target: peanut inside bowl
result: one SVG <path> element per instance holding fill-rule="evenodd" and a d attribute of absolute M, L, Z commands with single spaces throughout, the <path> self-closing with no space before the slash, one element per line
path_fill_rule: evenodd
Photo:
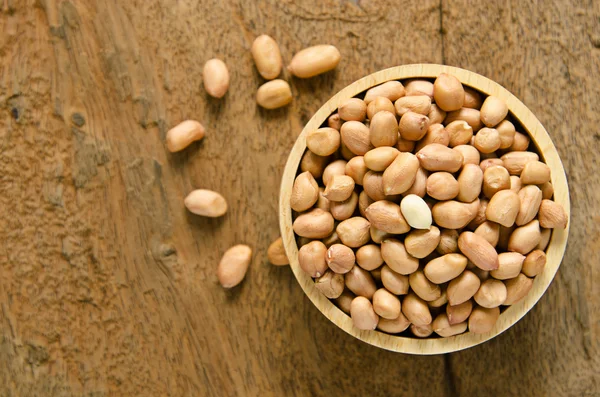
<path fill-rule="evenodd" d="M 535 116 L 515 97 L 495 82 L 467 70 L 439 65 L 406 65 L 374 73 L 341 90 L 313 116 L 294 145 L 283 175 L 280 200 L 280 225 L 283 241 L 292 269 L 304 291 L 321 312 L 345 331 L 366 342 L 393 351 L 418 354 L 448 353 L 473 346 L 500 334 L 527 313 L 547 289 L 562 260 L 568 233 L 569 197 L 564 170 L 552 141 Z M 554 231 L 542 231 L 540 223 Z M 525 255 L 531 256 L 524 267 Z M 546 264 L 539 266 L 545 254 Z"/>

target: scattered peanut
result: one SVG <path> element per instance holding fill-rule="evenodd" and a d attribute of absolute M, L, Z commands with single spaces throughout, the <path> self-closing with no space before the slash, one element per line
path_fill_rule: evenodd
<path fill-rule="evenodd" d="M 251 53 L 258 71 L 262 77 L 268 80 L 275 79 L 280 74 L 282 67 L 282 59 L 280 51 L 276 41 L 270 36 L 264 34 L 257 37 L 254 41 L 251 48 Z"/>
<path fill-rule="evenodd" d="M 289 104 L 292 100 L 292 95 L 290 86 L 285 80 L 277 79 L 265 83 L 258 88 L 256 98 L 257 104 L 266 109 L 275 109 Z"/>
<path fill-rule="evenodd" d="M 223 61 L 214 57 L 206 62 L 203 69 L 203 80 L 205 89 L 208 94 L 216 98 L 222 98 L 228 90 L 230 82 L 230 76 L 227 67 Z"/>
<path fill-rule="evenodd" d="M 249 246 L 240 244 L 230 248 L 224 253 L 218 266 L 217 273 L 218 279 L 221 285 L 225 288 L 232 288 L 239 284 L 244 279 L 250 263 L 252 255 L 252 250 Z"/>
<path fill-rule="evenodd" d="M 185 205 L 189 211 L 195 214 L 208 217 L 219 217 L 223 215 L 227 212 L 228 206 L 224 197 L 218 193 L 210 190 L 202 189 L 197 189 L 188 194 L 184 201 Z"/>
<path fill-rule="evenodd" d="M 277 266 L 283 266 L 289 264 L 289 260 L 286 254 L 281 236 L 274 241 L 269 246 L 267 251 L 267 255 L 270 263 Z"/>
<path fill-rule="evenodd" d="M 199 122 L 192 120 L 187 120 L 182 122 L 168 131 L 166 137 L 166 143 L 167 147 L 170 152 L 177 152 L 184 149 L 195 141 L 201 140 L 205 134 L 205 129 Z"/>
<path fill-rule="evenodd" d="M 316 45 L 302 50 L 295 54 L 288 67 L 289 72 L 293 75 L 300 78 L 309 78 L 332 70 L 337 66 L 341 59 L 341 55 L 338 49 L 332 45 Z"/>

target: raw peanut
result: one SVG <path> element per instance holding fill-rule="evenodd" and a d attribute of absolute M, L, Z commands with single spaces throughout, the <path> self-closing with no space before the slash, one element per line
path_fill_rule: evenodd
<path fill-rule="evenodd" d="M 554 189 L 552 184 L 551 182 L 547 182 L 538 186 L 541 189 L 542 193 L 542 198 L 545 199 L 551 199 L 554 193 Z"/>
<path fill-rule="evenodd" d="M 507 149 L 510 151 L 525 151 L 529 148 L 530 139 L 528 135 L 520 133 L 521 132 L 516 132 L 513 141 L 512 145 Z"/>
<path fill-rule="evenodd" d="M 501 158 L 503 165 L 508 171 L 512 175 L 520 175 L 526 163 L 533 161 L 538 161 L 539 157 L 536 153 L 523 151 L 516 152 L 511 152 L 504 154 Z"/>
<path fill-rule="evenodd" d="M 371 121 L 375 114 L 381 111 L 387 111 L 393 114 L 395 113 L 395 108 L 392 102 L 388 98 L 384 97 L 377 97 L 367 105 L 367 116 Z"/>
<path fill-rule="evenodd" d="M 371 225 L 370 230 L 370 234 L 371 238 L 375 243 L 380 244 L 386 239 L 392 237 L 392 235 L 386 232 L 380 230 Z"/>
<path fill-rule="evenodd" d="M 465 164 L 458 178 L 457 186 L 458 184 L 457 200 L 464 202 L 473 202 L 480 194 L 483 181 L 483 173 L 480 167 L 474 164 Z"/>
<path fill-rule="evenodd" d="M 442 229 L 440 233 L 440 242 L 436 248 L 436 252 L 442 255 L 453 253 L 458 251 L 458 232 L 453 229 Z"/>
<path fill-rule="evenodd" d="M 300 215 L 293 221 L 293 229 L 296 234 L 303 237 L 317 239 L 325 238 L 333 232 L 334 224 L 334 219 L 330 213 L 317 208 Z"/>
<path fill-rule="evenodd" d="M 308 78 L 333 70 L 338 64 L 341 58 L 341 55 L 338 49 L 332 45 L 316 45 L 302 50 L 295 54 L 287 68 L 290 73 L 295 76 L 301 78 Z"/>
<path fill-rule="evenodd" d="M 510 236 L 508 243 L 508 251 L 518 252 L 524 255 L 527 254 L 537 247 L 541 240 L 540 223 L 538 220 L 534 220 L 525 225 L 515 229 Z"/>
<path fill-rule="evenodd" d="M 205 128 L 199 122 L 192 120 L 187 120 L 182 122 L 168 131 L 166 137 L 166 143 L 167 147 L 170 152 L 177 152 L 184 149 L 195 141 L 201 140 L 205 134 Z"/>
<path fill-rule="evenodd" d="M 426 95 L 433 99 L 434 91 L 434 84 L 427 80 L 415 79 L 406 82 L 405 88 L 407 96 L 413 96 Z"/>
<path fill-rule="evenodd" d="M 371 171 L 368 171 L 365 175 L 363 180 L 363 184 L 364 192 L 374 201 L 384 200 L 390 197 L 390 202 L 392 196 L 386 196 L 383 185 L 383 173 Z"/>
<path fill-rule="evenodd" d="M 500 136 L 497 130 L 492 128 L 481 128 L 474 137 L 474 145 L 481 153 L 488 154 L 493 152 L 499 149 L 501 143 Z"/>
<path fill-rule="evenodd" d="M 289 104 L 292 100 L 292 95 L 290 86 L 285 80 L 277 79 L 265 83 L 258 88 L 256 98 L 257 103 L 262 107 L 266 109 L 275 109 Z"/>
<path fill-rule="evenodd" d="M 417 141 L 421 139 L 425 134 L 429 125 L 429 120 L 427 116 L 410 111 L 402 116 L 399 123 L 398 130 L 402 138 L 408 140 Z"/>
<path fill-rule="evenodd" d="M 484 172 L 489 168 L 493 166 L 503 166 L 503 162 L 501 159 L 495 158 L 489 158 L 482 160 L 479 164 L 479 165 L 483 172 Z"/>
<path fill-rule="evenodd" d="M 239 244 L 230 248 L 224 253 L 218 266 L 217 273 L 218 279 L 222 287 L 227 288 L 232 288 L 239 284 L 244 278 L 249 266 L 252 256 L 252 250 L 248 245 Z"/>
<path fill-rule="evenodd" d="M 228 206 L 224 197 L 220 194 L 210 190 L 202 189 L 198 189 L 189 193 L 185 199 L 184 204 L 189 211 L 197 215 L 209 217 L 219 217 L 223 215 L 227 212 Z"/>
<path fill-rule="evenodd" d="M 206 62 L 203 69 L 203 80 L 205 89 L 209 95 L 215 98 L 222 98 L 229 88 L 230 78 L 227 67 L 223 61 L 214 57 Z"/>
<path fill-rule="evenodd" d="M 401 152 L 411 152 L 414 150 L 416 142 L 404 139 L 398 134 L 398 141 L 396 145 L 396 148 Z"/>
<path fill-rule="evenodd" d="M 411 323 L 417 326 L 425 326 L 430 324 L 432 320 L 431 314 L 428 306 L 426 302 L 413 293 L 409 293 L 404 299 L 402 303 L 402 312 Z"/>
<path fill-rule="evenodd" d="M 432 301 L 427 302 L 428 306 L 433 309 L 442 307 L 448 303 L 447 294 L 445 289 L 442 289 L 440 297 Z"/>
<path fill-rule="evenodd" d="M 501 226 L 494 222 L 486 221 L 477 227 L 474 233 L 477 235 L 483 237 L 487 241 L 495 248 L 497 244 L 499 239 L 499 227 Z"/>
<path fill-rule="evenodd" d="M 544 199 L 541 203 L 538 216 L 539 222 L 541 227 L 552 229 L 553 228 L 560 228 L 564 229 L 567 227 L 568 219 L 566 212 L 562 206 L 563 205 L 558 204 L 551 200 Z"/>
<path fill-rule="evenodd" d="M 335 231 L 331 234 L 331 235 L 321 240 L 325 246 L 329 248 L 332 245 L 341 243 L 341 241 L 339 238 L 339 237 Z"/>
<path fill-rule="evenodd" d="M 429 171 L 445 171 L 453 173 L 457 171 L 462 167 L 463 157 L 461 153 L 438 143 L 434 143 L 423 147 L 416 155 L 422 167 Z"/>
<path fill-rule="evenodd" d="M 343 201 L 348 199 L 351 195 L 354 190 L 355 185 L 354 180 L 350 177 L 346 175 L 334 175 L 327 186 L 325 190 L 324 195 L 328 200 L 333 201 Z"/>
<path fill-rule="evenodd" d="M 500 311 L 498 307 L 494 308 L 488 309 L 481 307 L 475 307 L 472 311 L 468 321 L 468 328 L 470 332 L 477 334 L 481 334 L 489 332 L 492 330 L 500 315 Z"/>
<path fill-rule="evenodd" d="M 461 229 L 471 222 L 475 217 L 477 215 L 480 204 L 479 200 L 477 199 L 471 203 L 464 203 L 452 200 L 438 203 L 433 206 L 432 213 L 434 222 L 440 227 L 448 229 Z"/>
<path fill-rule="evenodd" d="M 445 118 L 447 114 L 447 113 L 440 108 L 440 107 L 435 104 L 432 104 L 429 112 L 427 115 L 430 121 L 430 124 L 435 124 L 442 123 Z"/>
<path fill-rule="evenodd" d="M 480 113 L 481 121 L 488 127 L 493 127 L 500 123 L 507 116 L 508 112 L 508 107 L 505 102 L 497 97 L 491 95 L 486 98 L 481 107 Z"/>
<path fill-rule="evenodd" d="M 349 121 L 364 121 L 366 116 L 367 110 L 367 106 L 364 101 L 358 98 L 350 98 L 341 104 L 338 108 L 338 113 L 342 120 Z"/>
<path fill-rule="evenodd" d="M 482 189 L 485 196 L 490 199 L 499 191 L 504 190 L 510 189 L 510 177 L 509 173 L 505 167 L 501 166 L 491 166 L 484 171 L 483 180 L 483 187 Z"/>
<path fill-rule="evenodd" d="M 503 250 L 508 250 L 508 243 L 511 235 L 515 228 L 515 226 L 508 227 L 500 226 L 500 231 L 499 240 L 497 246 L 497 247 Z"/>
<path fill-rule="evenodd" d="M 418 259 L 413 257 L 407 252 L 403 243 L 398 240 L 391 238 L 384 240 L 381 244 L 381 254 L 384 261 L 393 271 L 405 275 L 411 274 L 418 269 L 419 265 Z"/>
<path fill-rule="evenodd" d="M 510 190 L 514 191 L 515 193 L 519 193 L 522 187 L 522 183 L 520 178 L 519 177 L 515 175 L 511 175 L 510 178 Z"/>
<path fill-rule="evenodd" d="M 523 169 L 520 176 L 521 180 L 523 184 L 542 184 L 550 181 L 550 168 L 545 164 L 539 161 L 530 161 L 524 165 Z"/>
<path fill-rule="evenodd" d="M 372 204 L 365 210 L 365 214 L 371 225 L 382 231 L 392 234 L 401 234 L 409 232 L 410 228 L 401 211 L 401 207 L 399 205 L 387 200 L 380 200 L 382 201 L 377 201 Z"/>
<path fill-rule="evenodd" d="M 382 179 L 384 191 L 386 195 L 400 194 L 405 192 L 411 187 L 415 180 L 417 172 L 419 168 L 419 162 L 416 156 L 411 153 L 406 153 L 400 152 L 390 166 L 384 171 Z"/>
<path fill-rule="evenodd" d="M 476 109 L 468 108 L 465 107 L 455 111 L 448 112 L 445 121 L 444 119 L 444 124 L 447 125 L 456 120 L 463 120 L 467 122 L 472 128 L 475 133 L 484 126 L 483 125 L 480 119 L 480 111 Z"/>
<path fill-rule="evenodd" d="M 364 177 L 368 169 L 365 163 L 363 156 L 357 156 L 347 161 L 345 168 L 345 174 L 349 176 L 354 180 L 356 185 L 362 185 Z"/>
<path fill-rule="evenodd" d="M 486 211 L 486 219 L 506 227 L 509 227 L 513 225 L 518 215 L 521 203 L 518 195 L 513 190 L 502 190 L 494 194 L 488 204 Z"/>
<path fill-rule="evenodd" d="M 533 220 L 538 213 L 542 200 L 542 192 L 536 185 L 526 185 L 519 191 L 518 195 L 520 202 L 519 211 L 516 220 L 516 225 L 521 226 Z M 504 226 L 510 226 L 509 224 Z"/>
<path fill-rule="evenodd" d="M 329 156 L 337 151 L 341 142 L 340 134 L 336 129 L 325 127 L 309 132 L 306 137 L 306 145 L 310 151 L 320 156 Z"/>
<path fill-rule="evenodd" d="M 371 199 L 366 192 L 366 191 L 363 190 L 359 195 L 359 199 L 358 203 L 360 215 L 364 218 L 366 218 L 366 214 L 365 212 L 366 208 L 374 202 L 375 201 Z"/>
<path fill-rule="evenodd" d="M 507 291 L 507 297 L 503 304 L 509 306 L 507 305 L 512 305 L 518 302 L 528 294 L 531 289 L 533 285 L 533 279 L 527 277 L 521 272 L 517 277 L 509 280 L 504 281 Z"/>
<path fill-rule="evenodd" d="M 325 257 L 327 264 L 330 269 L 336 273 L 340 274 L 344 274 L 349 272 L 354 266 L 355 262 L 355 255 L 352 249 L 342 244 L 335 244 L 330 246 L 326 253 Z"/>
<path fill-rule="evenodd" d="M 335 273 L 328 269 L 323 276 L 318 277 L 315 281 L 315 287 L 325 296 L 330 299 L 335 299 L 341 296 L 344 290 L 344 276 L 340 274 Z"/>
<path fill-rule="evenodd" d="M 525 257 L 523 262 L 522 271 L 526 276 L 530 277 L 534 277 L 541 273 L 545 267 L 546 261 L 546 255 L 543 251 L 539 250 L 534 250 Z"/>
<path fill-rule="evenodd" d="M 460 304 L 465 302 L 472 298 L 479 288 L 481 283 L 480 279 L 472 271 L 466 270 L 464 272 L 454 279 L 450 281 L 447 288 L 447 292 L 449 303 L 452 306 Z"/>
<path fill-rule="evenodd" d="M 477 227 L 487 220 L 486 215 L 487 205 L 488 207 L 489 201 L 484 198 L 479 200 L 479 206 L 476 210 L 476 213 L 473 219 L 467 226 L 469 229 L 474 231 Z"/>
<path fill-rule="evenodd" d="M 347 162 L 344 160 L 335 160 L 327 165 L 324 170 L 322 178 L 324 184 L 327 186 L 332 179 L 336 175 L 345 175 L 345 171 Z"/>
<path fill-rule="evenodd" d="M 301 171 L 305 172 L 306 171 L 310 172 L 314 178 L 320 178 L 328 162 L 329 158 L 316 155 L 309 150 L 307 150 L 304 154 L 301 161 L 300 166 Z"/>
<path fill-rule="evenodd" d="M 493 279 L 489 279 L 481 283 L 480 287 L 474 296 L 475 302 L 481 306 L 487 308 L 492 308 L 497 307 L 504 303 L 506 299 L 507 295 L 507 291 L 505 286 L 503 282 L 498 280 Z"/>
<path fill-rule="evenodd" d="M 369 244 L 359 248 L 356 253 L 356 261 L 359 266 L 368 271 L 372 271 L 380 267 L 383 263 L 383 259 L 381 255 L 381 250 L 379 246 L 375 244 Z"/>
<path fill-rule="evenodd" d="M 506 119 L 502 121 L 495 127 L 498 132 L 500 136 L 501 143 L 500 145 L 500 149 L 506 149 L 510 147 L 513 143 L 516 130 L 513 124 Z"/>
<path fill-rule="evenodd" d="M 350 315 L 351 305 L 351 303 L 356 296 L 348 290 L 344 290 L 342 294 L 337 298 L 335 300 L 339 308 L 345 313 L 349 315 Z"/>
<path fill-rule="evenodd" d="M 343 122 L 341 119 L 340 115 L 336 113 L 336 114 L 331 115 L 328 119 L 328 127 L 331 128 L 335 129 L 338 131 L 340 131 Z"/>
<path fill-rule="evenodd" d="M 364 155 L 364 162 L 367 167 L 372 170 L 382 172 L 393 162 L 399 153 L 399 152 L 395 147 L 382 146 L 371 150 Z"/>
<path fill-rule="evenodd" d="M 434 172 L 427 178 L 427 194 L 433 198 L 439 200 L 450 200 L 457 196 L 459 192 L 459 184 L 452 174 L 445 172 Z"/>
<path fill-rule="evenodd" d="M 473 129 L 466 121 L 462 120 L 456 120 L 446 126 L 449 136 L 449 147 L 455 147 L 461 145 L 465 145 L 469 144 L 473 136 Z"/>
<path fill-rule="evenodd" d="M 299 266 L 310 276 L 314 278 L 323 276 L 328 268 L 326 257 L 327 247 L 320 241 L 312 241 L 301 247 L 298 252 L 298 258 Z"/>
<path fill-rule="evenodd" d="M 267 252 L 268 259 L 271 264 L 278 266 L 288 265 L 289 263 L 281 237 L 279 237 L 269 245 Z"/>
<path fill-rule="evenodd" d="M 385 288 L 391 292 L 397 295 L 406 295 L 409 290 L 409 281 L 408 276 L 400 274 L 392 270 L 388 265 L 384 265 L 381 269 L 381 281 Z"/>
<path fill-rule="evenodd" d="M 499 265 L 498 269 L 491 271 L 491 276 L 499 280 L 505 280 L 513 278 L 518 276 L 521 271 L 524 261 L 526 257 L 516 252 L 505 252 L 498 255 Z"/>
<path fill-rule="evenodd" d="M 459 276 L 465 269 L 467 265 L 467 258 L 461 254 L 451 253 L 452 254 L 447 254 L 429 261 L 424 268 L 424 274 L 432 283 L 439 284 L 445 283 Z"/>
<path fill-rule="evenodd" d="M 372 330 L 376 329 L 378 324 L 380 320 L 378 315 L 375 312 L 373 306 L 370 301 L 366 298 L 361 296 L 357 296 L 351 303 L 351 317 L 353 321 L 354 326 L 359 329 L 364 330 Z"/>
<path fill-rule="evenodd" d="M 370 273 L 375 281 L 377 282 L 375 283 L 381 283 L 381 267 L 370 271 Z"/>
<path fill-rule="evenodd" d="M 430 336 L 433 332 L 433 329 L 431 324 L 426 325 L 422 326 L 416 326 L 415 324 L 411 324 L 410 327 L 410 331 L 417 337 L 422 338 L 426 338 Z"/>
<path fill-rule="evenodd" d="M 301 212 L 305 211 L 312 207 L 317 201 L 319 197 L 319 189 L 316 181 L 310 172 L 306 171 L 297 176 L 294 182 L 290 199 L 290 203 L 291 207 L 294 211 Z"/>
<path fill-rule="evenodd" d="M 412 291 L 420 298 L 426 301 L 433 301 L 437 299 L 441 296 L 441 290 L 440 286 L 435 284 L 428 280 L 422 271 L 419 270 L 409 275 L 409 283 Z"/>
<path fill-rule="evenodd" d="M 352 248 L 358 248 L 366 244 L 370 238 L 370 223 L 365 219 L 361 217 L 352 217 L 352 218 L 342 221 L 337 227 L 336 231 L 342 242 L 344 244 Z"/>
<path fill-rule="evenodd" d="M 323 196 L 324 191 L 324 187 L 319 187 L 319 194 L 317 200 L 317 201 L 313 207 L 318 208 L 324 211 L 330 211 L 330 208 L 331 204 L 329 200 Z"/>
<path fill-rule="evenodd" d="M 449 323 L 449 319 L 446 313 L 441 313 L 433 320 L 432 325 L 433 331 L 442 337 L 448 337 L 464 333 L 467 329 L 467 321 L 463 322 L 452 325 Z"/>
<path fill-rule="evenodd" d="M 467 320 L 472 311 L 473 305 L 471 300 L 462 303 L 454 306 L 448 305 L 446 307 L 446 311 L 448 318 L 449 324 L 453 324 L 452 325 L 461 323 Z"/>
<path fill-rule="evenodd" d="M 460 152 L 463 156 L 463 161 L 462 165 L 463 167 L 467 164 L 473 164 L 479 166 L 480 162 L 480 154 L 477 149 L 470 145 L 459 145 L 452 148 L 456 151 Z"/>
<path fill-rule="evenodd" d="M 369 127 L 362 123 L 357 121 L 349 121 L 342 124 L 340 132 L 341 134 L 341 140 L 351 152 L 357 155 L 362 156 L 371 149 L 371 144 L 369 138 Z"/>
<path fill-rule="evenodd" d="M 390 320 L 382 318 L 379 321 L 377 328 L 382 331 L 387 333 L 394 334 L 400 333 L 406 330 L 411 324 L 409 320 L 401 313 L 396 319 Z"/>
<path fill-rule="evenodd" d="M 258 71 L 262 77 L 268 80 L 275 79 L 280 74 L 282 67 L 282 57 L 278 46 L 275 40 L 269 36 L 264 34 L 257 37 L 254 41 L 251 48 L 251 53 Z"/>
<path fill-rule="evenodd" d="M 426 194 L 427 184 L 428 172 L 423 169 L 419 167 L 413 185 L 405 192 L 402 194 L 405 195 L 413 194 L 423 198 Z"/>
<path fill-rule="evenodd" d="M 494 247 L 486 240 L 482 237 L 471 232 L 464 232 L 460 234 L 458 241 L 458 246 L 461 252 L 472 262 L 478 267 L 483 270 L 492 270 L 497 269 L 499 265 L 498 260 L 498 255 Z"/>
<path fill-rule="evenodd" d="M 388 99 L 393 102 L 399 98 L 405 96 L 405 90 L 403 85 L 398 81 L 389 81 L 387 82 L 372 88 L 367 91 L 363 100 L 368 104 L 372 101 L 378 97 L 384 97 Z"/>
<path fill-rule="evenodd" d="M 547 247 L 549 243 L 551 237 L 552 229 L 541 228 L 541 238 L 540 242 L 536 248 L 536 249 L 544 251 Z"/>
<path fill-rule="evenodd" d="M 433 252 L 440 243 L 441 235 L 440 230 L 435 226 L 431 226 L 430 230 L 412 230 L 406 237 L 404 242 L 406 251 L 412 256 L 419 259 L 424 258 Z"/>
<path fill-rule="evenodd" d="M 431 211 L 423 199 L 416 195 L 412 194 L 404 197 L 400 204 L 400 208 L 406 222 L 412 227 L 416 229 L 430 229 L 432 222 L 432 216 Z"/>
<path fill-rule="evenodd" d="M 417 152 L 426 146 L 433 143 L 437 143 L 448 147 L 449 139 L 449 135 L 447 131 L 442 124 L 430 124 L 425 135 L 421 140 L 417 142 L 415 149 L 416 153 Z"/>
<path fill-rule="evenodd" d="M 434 83 L 434 98 L 437 105 L 446 112 L 460 110 L 464 104 L 465 94 L 462 84 L 456 77 L 442 72 L 436 79 Z"/>
<path fill-rule="evenodd" d="M 350 150 L 344 143 L 343 140 L 340 146 L 340 153 L 341 157 L 347 161 L 357 156 L 357 155 Z"/>
<path fill-rule="evenodd" d="M 413 112 L 427 116 L 431 109 L 431 97 L 424 95 L 420 95 L 418 96 L 406 96 L 402 97 L 395 101 L 395 110 L 398 115 L 401 116 L 408 112 Z"/>
<path fill-rule="evenodd" d="M 349 218 L 354 214 L 356 207 L 358 203 L 358 195 L 356 192 L 352 192 L 351 197 L 344 201 L 338 202 L 331 201 L 330 203 L 329 210 L 335 220 L 341 221 L 345 220 Z"/>
<path fill-rule="evenodd" d="M 480 109 L 482 105 L 483 101 L 479 92 L 474 89 L 470 87 L 464 87 L 465 96 L 464 101 L 464 105 L 463 103 L 464 108 Z"/>
<path fill-rule="evenodd" d="M 363 269 L 358 266 L 354 266 L 349 272 L 345 274 L 345 282 L 347 288 L 358 296 L 362 296 L 372 300 L 374 294 L 377 289 L 375 282 L 369 272 Z"/>
<path fill-rule="evenodd" d="M 388 291 L 384 287 L 376 291 L 373 296 L 373 307 L 375 312 L 381 317 L 390 320 L 396 319 L 401 313 L 401 304 L 399 299 L 394 295 Z"/>

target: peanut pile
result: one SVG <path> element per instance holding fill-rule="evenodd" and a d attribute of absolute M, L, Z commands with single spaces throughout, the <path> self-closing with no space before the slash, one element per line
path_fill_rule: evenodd
<path fill-rule="evenodd" d="M 484 97 L 451 75 L 442 74 L 433 82 L 425 80 L 390 81 L 370 89 L 362 96 L 345 101 L 321 128 L 306 135 L 307 148 L 292 190 L 293 227 L 299 247 L 298 260 L 302 269 L 315 280 L 315 287 L 348 314 L 357 328 L 397 334 L 409 330 L 414 336 L 424 338 L 434 334 L 447 337 L 465 332 L 484 333 L 490 331 L 500 316 L 502 306 L 512 305 L 524 298 L 532 287 L 534 277 L 543 271 L 546 260 L 545 251 L 553 228 L 565 228 L 568 220 L 564 209 L 552 200 L 553 192 L 549 168 L 530 145 L 529 135 L 517 131 L 502 100 L 493 96 Z"/>

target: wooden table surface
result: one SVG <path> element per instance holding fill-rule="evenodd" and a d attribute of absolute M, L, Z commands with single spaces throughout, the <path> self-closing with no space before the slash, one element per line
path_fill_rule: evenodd
<path fill-rule="evenodd" d="M 599 1 L 487 2 L 471 1 L 311 0 L 226 1 L 222 0 L 0 0 L 0 396 L 258 396 L 600 396 L 600 129 L 600 5 Z M 420 357 L 392 353 L 363 344 L 336 328 L 307 300 L 288 267 L 273 267 L 267 262 L 266 248 L 278 236 L 277 203 L 280 177 L 289 150 L 306 121 L 334 93 L 364 75 L 391 66 L 419 62 L 443 63 L 469 69 L 495 80 L 517 95 L 545 125 L 563 160 L 571 188 L 572 214 L 570 240 L 563 264 L 547 293 L 527 316 L 506 333 L 478 347 L 446 356 Z M 283 109 L 268 112 L 257 107 L 254 96 L 261 81 L 248 51 L 254 38 L 263 32 L 272 35 L 280 45 L 286 63 L 302 47 L 320 43 L 336 44 L 343 56 L 336 71 L 304 81 L 283 74 L 293 87 L 294 103 Z M 247 243 L 256 249 L 250 270 L 242 286 L 227 292 L 217 284 L 216 269 L 221 253 L 235 243 Z M 186 212 L 182 199 L 195 187 L 219 190 L 229 200 L 230 210 L 222 219 L 205 219 Z M 164 140 L 167 129 L 187 118 L 200 120 L 208 129 L 205 140 L 176 155 L 166 152 Z M 224 99 L 216 101 L 205 94 L 201 81 L 203 63 L 216 55 L 229 65 L 232 86 Z"/>

